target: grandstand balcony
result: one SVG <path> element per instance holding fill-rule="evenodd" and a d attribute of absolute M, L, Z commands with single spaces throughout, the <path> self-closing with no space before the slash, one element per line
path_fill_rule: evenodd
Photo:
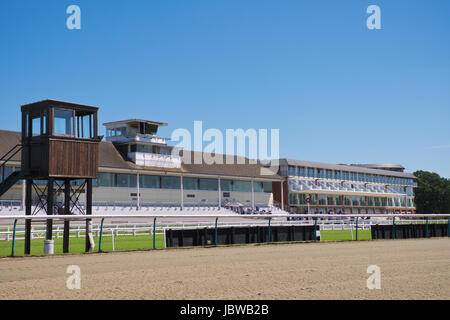
<path fill-rule="evenodd" d="M 161 154 L 142 152 L 128 152 L 128 158 L 137 165 L 148 167 L 176 168 L 181 168 L 181 158 L 177 156 L 171 155 Z"/>
<path fill-rule="evenodd" d="M 409 195 L 405 192 L 403 192 L 401 188 L 388 186 L 387 189 L 384 185 L 362 184 L 355 184 L 345 183 L 342 185 L 336 182 L 326 182 L 320 181 L 316 184 L 314 180 L 305 180 L 289 179 L 289 192 L 305 193 L 309 193 L 311 192 L 319 194 L 331 194 L 371 196 L 404 196 Z"/>
<path fill-rule="evenodd" d="M 166 145 L 168 139 L 164 137 L 157 136 L 152 134 L 145 134 L 135 133 L 133 134 L 126 134 L 122 136 L 109 136 L 105 137 L 106 141 L 115 142 L 125 143 L 134 142 L 142 142 L 158 144 Z"/>

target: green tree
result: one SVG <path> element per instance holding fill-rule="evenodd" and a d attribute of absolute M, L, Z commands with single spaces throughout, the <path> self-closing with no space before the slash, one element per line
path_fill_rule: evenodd
<path fill-rule="evenodd" d="M 435 214 L 446 213 L 450 213 L 450 179 L 446 179 L 435 173 L 424 171 L 417 171 L 413 173 L 417 177 L 418 187 L 414 189 L 416 209 L 418 213 L 431 213 Z"/>

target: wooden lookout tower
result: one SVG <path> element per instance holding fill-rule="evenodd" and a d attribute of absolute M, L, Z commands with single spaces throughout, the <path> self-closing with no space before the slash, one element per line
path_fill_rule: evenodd
<path fill-rule="evenodd" d="M 26 215 L 36 214 L 43 209 L 47 215 L 60 214 L 68 215 L 73 214 L 92 215 L 92 180 L 98 176 L 98 151 L 100 139 L 98 135 L 97 118 L 98 107 L 89 106 L 53 100 L 46 100 L 22 106 L 22 143 L 9 153 L 14 154 L 21 150 L 21 170 L 9 176 L 0 186 L 0 195 L 21 179 L 25 179 L 25 205 Z M 31 220 L 26 220 L 25 231 L 25 254 L 30 254 L 31 226 Z M 69 221 L 64 221 L 64 240 L 63 251 L 68 253 L 69 245 Z M 46 242 L 51 244 L 52 236 L 52 220 L 47 219 Z M 62 204 L 55 201 L 56 194 L 64 194 Z M 92 244 L 86 235 L 86 251 L 92 250 Z M 85 194 L 84 207 L 80 203 L 81 193 Z M 2 160 L 4 166 L 9 158 L 6 154 Z M 91 222 L 87 219 L 86 226 L 87 230 Z M 37 195 L 33 198 L 32 193 L 33 189 Z"/>

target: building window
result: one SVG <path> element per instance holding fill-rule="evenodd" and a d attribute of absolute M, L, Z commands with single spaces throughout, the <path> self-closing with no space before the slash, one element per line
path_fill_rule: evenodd
<path fill-rule="evenodd" d="M 332 206 L 333 205 L 334 207 L 335 203 L 334 201 L 335 199 L 333 195 L 328 195 L 327 198 L 327 202 L 328 206 Z"/>
<path fill-rule="evenodd" d="M 180 189 L 180 179 L 179 177 L 167 176 L 162 176 L 161 179 L 161 188 L 166 189 Z"/>
<path fill-rule="evenodd" d="M 367 205 L 366 200 L 366 198 L 364 197 L 360 197 L 360 205 L 363 206 Z"/>
<path fill-rule="evenodd" d="M 303 167 L 299 167 L 298 170 L 298 175 L 303 177 L 306 176 L 305 168 Z"/>
<path fill-rule="evenodd" d="M 297 205 L 298 203 L 298 201 L 297 194 L 295 194 L 291 193 L 290 195 L 289 193 L 289 204 L 292 205 Z"/>
<path fill-rule="evenodd" d="M 292 166 L 289 166 L 288 169 L 289 176 L 296 176 L 296 167 Z"/>
<path fill-rule="evenodd" d="M 41 135 L 41 118 L 39 117 L 35 117 L 37 118 L 32 118 L 32 134 L 33 136 L 37 136 Z"/>
<path fill-rule="evenodd" d="M 232 180 L 228 180 L 222 179 L 220 182 L 221 187 L 221 191 L 232 191 L 232 185 L 233 181 Z"/>
<path fill-rule="evenodd" d="M 198 178 L 184 177 L 183 180 L 183 188 L 187 190 L 198 190 Z"/>
<path fill-rule="evenodd" d="M 233 191 L 238 192 L 251 192 L 251 183 L 250 181 L 246 181 L 237 180 L 233 181 Z"/>
<path fill-rule="evenodd" d="M 260 193 L 264 191 L 263 188 L 263 183 L 261 182 L 253 182 L 254 187 L 253 185 L 254 191 L 256 193 Z"/>
<path fill-rule="evenodd" d="M 325 195 L 319 194 L 318 197 L 318 204 L 321 205 L 326 205 L 326 199 Z"/>
<path fill-rule="evenodd" d="M 115 186 L 115 177 L 113 173 L 108 173 L 100 172 L 97 179 L 94 179 L 93 184 L 94 186 L 103 187 L 111 187 Z"/>
<path fill-rule="evenodd" d="M 116 185 L 117 187 L 130 188 L 136 188 L 137 186 L 136 179 L 136 175 L 126 174 L 117 174 L 116 177 Z"/>
<path fill-rule="evenodd" d="M 306 199 L 306 194 L 298 194 L 298 200 L 299 204 L 307 205 L 305 204 L 307 204 Z"/>
<path fill-rule="evenodd" d="M 199 188 L 200 190 L 213 191 L 218 191 L 218 180 L 216 179 L 208 179 L 200 178 L 199 181 Z"/>
<path fill-rule="evenodd" d="M 160 188 L 160 176 L 146 175 L 140 175 L 139 178 L 139 183 L 141 188 L 153 188 L 157 189 Z"/>
<path fill-rule="evenodd" d="M 272 193 L 272 182 L 265 182 L 261 183 L 263 184 L 263 191 L 266 193 Z"/>
<path fill-rule="evenodd" d="M 54 134 L 65 135 L 69 135 L 73 136 L 74 135 L 73 130 L 73 111 L 71 110 L 59 109 L 55 108 L 54 111 Z"/>

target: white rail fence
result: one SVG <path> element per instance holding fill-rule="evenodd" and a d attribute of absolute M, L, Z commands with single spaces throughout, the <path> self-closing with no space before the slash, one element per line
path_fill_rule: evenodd
<path fill-rule="evenodd" d="M 113 237 L 124 236 L 137 236 L 146 235 L 153 236 L 153 232 L 154 228 L 153 224 L 138 224 L 123 223 L 119 224 L 104 224 L 103 229 L 103 236 L 109 236 Z M 318 221 L 317 226 L 322 230 L 369 230 L 372 224 L 387 223 L 379 220 L 362 220 L 358 223 L 349 219 L 347 220 L 330 220 Z M 157 234 L 164 234 L 165 229 L 181 229 L 204 228 L 215 228 L 214 223 L 209 223 L 201 222 L 203 223 L 157 224 L 155 228 Z M 267 226 L 267 221 L 247 222 L 219 223 L 217 227 L 242 227 Z M 45 239 L 46 229 L 46 225 L 38 225 L 31 228 L 31 239 Z M 0 241 L 11 241 L 13 234 L 13 227 L 6 225 L 0 226 Z M 296 225 L 310 225 L 314 224 L 314 220 L 289 221 L 274 221 L 271 226 Z M 70 228 L 70 238 L 79 238 L 84 237 L 86 230 L 83 224 Z M 56 225 L 53 229 L 53 234 L 56 239 L 62 238 L 64 230 L 62 226 Z M 426 220 L 411 220 L 397 220 L 395 224 L 425 224 Z M 19 225 L 16 230 L 16 240 L 23 240 L 25 232 L 23 225 Z M 92 229 L 94 236 L 99 237 L 100 233 L 100 224 L 93 224 Z M 448 220 L 438 219 L 440 220 L 432 220 L 433 223 L 447 223 Z"/>
<path fill-rule="evenodd" d="M 58 240 L 63 234 L 63 227 L 57 224 L 67 220 L 71 220 L 77 223 L 89 221 L 102 221 L 103 228 L 98 224 L 92 226 L 92 236 L 111 237 L 112 245 L 114 251 L 114 239 L 119 236 L 155 235 L 153 244 L 157 235 L 163 236 L 165 245 L 165 229 L 189 229 L 202 227 L 207 228 L 240 226 L 295 225 L 309 225 L 313 224 L 319 227 L 319 230 L 350 230 L 353 238 L 353 230 L 369 230 L 373 224 L 387 224 L 395 222 L 396 224 L 411 223 L 421 224 L 428 223 L 450 223 L 450 214 L 375 214 L 371 215 L 349 214 L 296 214 L 294 221 L 292 214 L 275 214 L 247 215 L 248 221 L 244 222 L 232 222 L 232 221 L 217 223 L 219 218 L 225 220 L 238 217 L 234 214 L 217 214 L 207 216 L 211 218 L 216 218 L 214 222 L 206 222 L 192 223 L 192 221 L 182 221 L 186 218 L 206 218 L 203 214 L 161 214 L 157 215 L 133 215 L 134 218 L 154 219 L 154 224 L 147 223 L 137 224 L 139 223 L 104 224 L 104 219 L 130 218 L 130 215 L 58 215 L 36 216 L 18 216 L 0 215 L 0 221 L 14 221 L 14 228 L 0 225 L 0 240 L 10 241 L 13 237 L 12 255 L 14 255 L 14 242 L 24 238 L 25 230 L 22 223 L 28 220 L 41 223 L 47 220 L 53 220 L 55 224 L 52 232 Z M 44 239 L 46 232 L 46 226 L 34 224 L 31 230 L 31 239 Z M 85 226 L 77 225 L 70 228 L 69 237 L 82 237 L 86 232 Z M 161 224 L 156 223 L 157 218 L 179 218 L 177 222 Z M 20 221 L 21 225 L 16 224 Z M 421 217 L 426 219 L 417 219 Z"/>

